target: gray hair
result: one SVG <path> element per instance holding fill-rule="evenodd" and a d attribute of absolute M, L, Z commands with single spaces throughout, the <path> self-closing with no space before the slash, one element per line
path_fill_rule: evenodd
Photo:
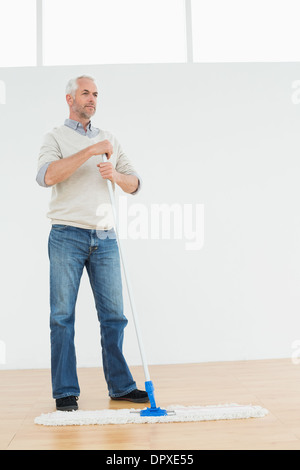
<path fill-rule="evenodd" d="M 66 94 L 70 94 L 71 96 L 75 97 L 75 94 L 78 87 L 78 80 L 82 78 L 86 78 L 91 80 L 95 83 L 95 79 L 91 76 L 87 75 L 82 75 L 75 78 L 70 79 L 67 84 L 66 89 Z"/>

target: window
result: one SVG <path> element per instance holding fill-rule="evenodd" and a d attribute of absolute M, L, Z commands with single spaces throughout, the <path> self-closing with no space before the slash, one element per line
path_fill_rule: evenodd
<path fill-rule="evenodd" d="M 177 63 L 186 61 L 185 18 L 185 5 L 184 0 L 84 0 L 43 0 L 43 47 L 44 65 L 103 64 L 126 63 L 153 63 L 172 62 Z"/>
<path fill-rule="evenodd" d="M 28 66 L 32 66 L 36 65 L 36 0 L 0 0 L 0 67 Z"/>
<path fill-rule="evenodd" d="M 299 0 L 192 0 L 193 57 L 195 62 L 223 62 L 296 61 L 300 61 L 300 33 L 299 22 L 300 4 Z"/>

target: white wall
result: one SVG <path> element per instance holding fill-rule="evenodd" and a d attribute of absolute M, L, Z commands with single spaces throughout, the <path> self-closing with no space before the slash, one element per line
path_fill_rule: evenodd
<path fill-rule="evenodd" d="M 1 156 L 1 297 L 0 342 L 6 353 L 1 369 L 50 367 L 48 263 L 47 244 L 50 225 L 46 215 L 51 190 L 39 187 L 35 181 L 37 157 L 43 134 L 54 126 L 62 124 L 67 115 L 64 90 L 68 78 L 81 73 L 92 73 L 99 82 L 100 101 L 94 125 L 113 131 L 143 177 L 144 189 L 137 197 L 127 196 L 128 207 L 139 202 L 149 209 L 155 203 L 204 204 L 204 244 L 201 250 L 186 250 L 185 240 L 123 240 L 149 364 L 176 363 L 290 357 L 292 353 L 292 342 L 300 338 L 299 291 L 300 272 L 299 153 L 299 128 L 300 106 L 292 101 L 292 83 L 300 77 L 299 64 L 205 64 L 6 68 L 0 69 L 0 78 L 5 84 L 6 94 L 5 105 L 0 102 Z M 101 364 L 98 323 L 86 272 L 82 280 L 77 306 L 76 337 L 78 366 L 94 366 Z M 126 330 L 125 353 L 131 366 L 141 363 L 127 295 L 124 288 L 125 306 L 129 324 Z"/>

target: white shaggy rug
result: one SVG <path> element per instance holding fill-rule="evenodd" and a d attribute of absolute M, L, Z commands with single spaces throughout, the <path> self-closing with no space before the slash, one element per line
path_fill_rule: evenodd
<path fill-rule="evenodd" d="M 52 426 L 85 425 L 125 424 L 159 423 L 205 421 L 212 420 L 224 420 L 254 418 L 261 418 L 268 414 L 267 410 L 259 406 L 230 404 L 225 405 L 203 406 L 194 406 L 186 407 L 178 405 L 168 407 L 167 410 L 172 410 L 175 412 L 167 416 L 157 417 L 141 417 L 138 409 L 126 409 L 89 411 L 85 410 L 69 411 L 57 411 L 50 413 L 41 415 L 35 418 L 34 422 L 39 425 Z"/>

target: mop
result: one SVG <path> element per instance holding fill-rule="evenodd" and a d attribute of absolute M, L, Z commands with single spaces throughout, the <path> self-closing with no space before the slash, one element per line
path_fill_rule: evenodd
<path fill-rule="evenodd" d="M 126 409 L 90 411 L 83 410 L 69 411 L 58 411 L 42 415 L 34 419 L 34 423 L 49 426 L 78 425 L 101 424 L 108 424 L 159 423 L 191 421 L 203 421 L 223 419 L 231 419 L 256 418 L 265 416 L 269 411 L 259 406 L 231 404 L 227 405 L 201 406 L 195 406 L 185 407 L 180 405 L 172 406 L 169 410 L 157 407 L 154 392 L 154 386 L 149 373 L 136 307 L 132 293 L 132 289 L 122 248 L 119 236 L 117 212 L 114 198 L 114 194 L 111 181 L 107 179 L 107 185 L 109 193 L 115 225 L 115 230 L 125 279 L 135 327 L 145 378 L 145 388 L 149 398 L 150 403 L 150 407 L 141 410 L 131 409 Z M 107 155 L 102 155 L 103 162 L 107 162 Z"/>
<path fill-rule="evenodd" d="M 114 198 L 114 194 L 111 181 L 107 179 L 107 184 L 112 208 L 115 225 L 115 230 L 119 248 L 120 256 L 122 261 L 124 276 L 126 281 L 127 289 L 131 307 L 138 343 L 143 366 L 145 378 L 145 388 L 148 395 L 151 407 L 140 411 L 140 416 L 164 416 L 168 415 L 168 411 L 159 407 L 157 407 L 154 394 L 154 387 L 150 377 L 146 357 L 144 346 L 142 341 L 142 337 L 136 307 L 132 293 L 132 289 L 127 269 L 127 265 L 125 261 L 121 243 L 119 238 L 118 221 L 115 201 Z M 104 162 L 108 161 L 105 153 L 102 157 Z M 174 415 L 174 412 L 170 413 Z"/>

